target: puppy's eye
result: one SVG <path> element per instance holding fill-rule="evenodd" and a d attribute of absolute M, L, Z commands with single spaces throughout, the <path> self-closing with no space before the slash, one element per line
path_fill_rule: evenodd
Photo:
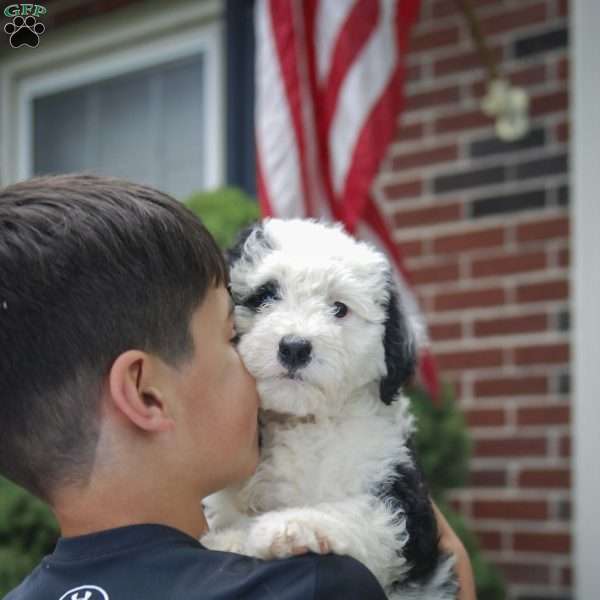
<path fill-rule="evenodd" d="M 240 336 L 239 333 L 236 333 L 229 341 L 233 346 L 237 346 L 240 340 Z"/>
<path fill-rule="evenodd" d="M 335 302 L 334 305 L 334 316 L 338 318 L 343 318 L 348 312 L 348 308 L 344 303 L 340 302 Z"/>
<path fill-rule="evenodd" d="M 268 282 L 257 289 L 255 293 L 246 299 L 243 303 L 245 306 L 253 310 L 257 310 L 264 305 L 272 302 L 278 298 L 277 289 L 272 282 Z"/>

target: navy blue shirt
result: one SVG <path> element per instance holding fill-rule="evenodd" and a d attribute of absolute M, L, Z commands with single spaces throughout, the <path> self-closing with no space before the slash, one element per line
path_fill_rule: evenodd
<path fill-rule="evenodd" d="M 386 596 L 371 572 L 355 559 L 346 556 L 307 554 L 286 559 L 265 561 L 236 554 L 209 550 L 192 537 L 178 530 L 163 525 L 146 524 L 128 526 L 76 537 L 60 539 L 53 554 L 46 557 L 21 585 L 6 596 L 4 600 L 259 600 L 385 600 Z"/>

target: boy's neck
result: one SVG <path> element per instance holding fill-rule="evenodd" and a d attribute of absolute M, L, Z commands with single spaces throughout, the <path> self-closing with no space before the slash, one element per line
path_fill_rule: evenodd
<path fill-rule="evenodd" d="M 116 490 L 96 485 L 83 488 L 72 488 L 64 489 L 56 495 L 52 504 L 52 509 L 58 521 L 62 537 L 72 537 L 106 530 L 124 526 L 150 523 L 166 525 L 179 530 L 197 539 L 209 530 L 201 502 L 197 495 L 166 489 L 162 490 L 146 489 L 137 482 L 129 482 L 129 486 L 122 487 L 118 486 Z"/>

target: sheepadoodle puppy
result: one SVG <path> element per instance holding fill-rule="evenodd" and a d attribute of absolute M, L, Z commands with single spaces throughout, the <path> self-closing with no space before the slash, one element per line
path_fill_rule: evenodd
<path fill-rule="evenodd" d="M 210 531 L 200 540 L 206 547 L 264 558 L 281 558 L 307 551 L 350 555 L 365 564 L 377 578 L 390 598 L 454 599 L 456 591 L 452 557 L 439 555 L 437 527 L 428 494 L 410 445 L 415 426 L 405 397 L 399 392 L 416 365 L 415 333 L 399 302 L 386 257 L 372 247 L 349 236 L 340 227 L 309 220 L 268 219 L 246 230 L 229 254 L 231 292 L 234 300 L 239 352 L 249 372 L 256 378 L 261 404 L 261 461 L 254 475 L 241 484 L 208 497 L 205 502 Z"/>

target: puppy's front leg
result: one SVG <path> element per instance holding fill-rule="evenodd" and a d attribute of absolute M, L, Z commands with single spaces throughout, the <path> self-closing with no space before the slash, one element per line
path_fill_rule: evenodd
<path fill-rule="evenodd" d="M 205 516 L 210 530 L 200 538 L 200 543 L 210 549 L 238 553 L 245 553 L 244 548 L 249 526 L 252 518 L 241 512 L 236 502 L 236 489 L 224 489 L 205 498 L 203 504 Z"/>
<path fill-rule="evenodd" d="M 332 553 L 351 556 L 363 563 L 371 570 L 384 587 L 400 577 L 407 568 L 406 562 L 401 553 L 401 549 L 407 538 L 403 520 L 394 516 L 384 504 L 372 496 L 363 496 L 336 502 L 318 504 L 313 507 L 302 507 L 269 512 L 252 519 L 242 553 L 266 559 L 281 558 L 309 551 L 317 553 Z"/>

